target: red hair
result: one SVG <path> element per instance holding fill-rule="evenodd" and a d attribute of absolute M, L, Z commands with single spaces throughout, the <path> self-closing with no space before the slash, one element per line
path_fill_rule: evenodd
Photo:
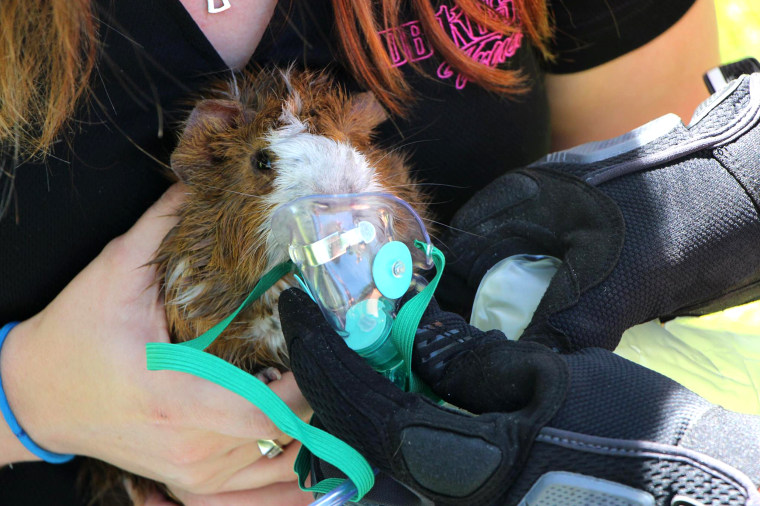
<path fill-rule="evenodd" d="M 1 0 L 0 5 L 0 108 L 0 144 L 14 143 L 16 152 L 25 157 L 45 152 L 72 115 L 76 102 L 87 92 L 89 79 L 96 57 L 96 23 L 91 11 L 91 0 L 49 0 L 33 3 L 17 0 Z"/>
<path fill-rule="evenodd" d="M 90 76 L 97 56 L 97 25 L 93 12 L 92 0 L 41 0 L 33 9 L 23 0 L 0 0 L 0 96 L 0 146 L 14 144 L 21 157 L 44 153 L 73 114 L 77 102 L 87 93 Z M 402 0 L 333 0 L 336 23 L 347 62 L 357 78 L 373 91 L 382 103 L 394 113 L 401 114 L 413 95 L 398 68 L 393 66 L 380 35 L 381 30 L 398 26 Z M 473 60 L 457 47 L 437 21 L 431 0 L 408 0 L 419 19 L 427 37 L 448 63 L 465 77 L 487 89 L 508 94 L 521 94 L 527 88 L 519 71 L 498 70 Z M 491 5 L 495 0 L 452 0 L 471 20 L 489 29 L 505 33 L 521 30 L 545 56 L 549 55 L 546 42 L 551 33 L 545 0 L 511 0 L 519 17 L 519 27 L 497 14 Z"/>
<path fill-rule="evenodd" d="M 401 114 L 413 96 L 399 68 L 393 66 L 379 33 L 383 30 L 399 26 L 399 13 L 401 9 L 401 0 L 333 0 L 336 23 L 346 61 L 354 74 L 363 84 L 373 91 L 382 103 L 394 113 Z M 426 36 L 445 61 L 466 78 L 489 90 L 510 95 L 521 94 L 527 90 L 523 77 L 519 71 L 497 69 L 473 60 L 452 41 L 439 22 L 430 0 L 409 0 Z M 452 0 L 473 22 L 491 30 L 506 34 L 520 30 L 546 58 L 551 58 L 547 42 L 551 34 L 548 11 L 545 0 L 512 0 L 520 24 L 500 16 L 486 0 Z"/>

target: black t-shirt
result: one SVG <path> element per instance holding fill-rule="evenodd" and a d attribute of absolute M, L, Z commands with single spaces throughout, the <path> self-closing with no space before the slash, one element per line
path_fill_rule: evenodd
<path fill-rule="evenodd" d="M 176 127 L 204 83 L 228 74 L 223 62 L 178 0 L 115 2 L 99 0 L 103 53 L 93 80 L 93 98 L 78 116 L 68 142 L 59 142 L 45 164 L 27 163 L 17 169 L 14 199 L 6 216 L 0 222 L 0 321 L 25 319 L 39 311 L 114 237 L 126 231 L 168 185 L 165 164 L 176 139 Z M 440 3 L 437 16 L 458 44 L 474 58 L 522 71 L 530 83 L 530 92 L 514 99 L 498 96 L 462 79 L 439 60 L 419 32 L 419 24 L 412 18 L 383 34 L 393 60 L 404 69 L 419 98 L 407 117 L 382 124 L 379 142 L 409 151 L 415 173 L 433 195 L 433 211 L 444 224 L 472 193 L 506 170 L 530 163 L 547 152 L 549 144 L 548 111 L 542 73 L 576 71 L 597 65 L 641 45 L 663 31 L 686 11 L 694 0 L 649 1 L 633 0 L 554 1 L 557 61 L 551 65 L 542 62 L 523 34 L 501 35 L 479 29 L 448 3 Z M 328 1 L 280 2 L 275 17 L 252 59 L 259 65 L 294 63 L 315 68 L 329 67 L 350 88 L 358 88 L 340 63 Z M 513 15 L 511 0 L 492 1 L 507 15 Z M 417 61 L 430 74 L 425 78 L 410 69 L 409 60 Z"/>
<path fill-rule="evenodd" d="M 27 163 L 17 169 L 13 201 L 7 215 L 0 220 L 0 323 L 25 319 L 40 311 L 114 237 L 126 231 L 168 185 L 165 165 L 176 139 L 176 126 L 189 109 L 192 99 L 207 81 L 229 75 L 223 62 L 178 0 L 98 1 L 103 49 L 93 81 L 92 99 L 77 117 L 67 141 L 59 142 L 45 163 Z M 543 80 L 544 72 L 573 72 L 596 66 L 646 43 L 679 19 L 695 0 L 552 0 L 556 29 L 555 46 L 556 62 L 550 65 L 542 61 L 523 35 L 504 36 L 483 31 L 460 16 L 451 2 L 439 2 L 439 19 L 461 46 L 473 56 L 524 72 L 531 87 L 529 94 L 516 98 L 499 97 L 463 80 L 440 62 L 420 35 L 413 17 L 399 27 L 383 34 L 394 62 L 403 68 L 419 96 L 408 117 L 383 124 L 379 142 L 409 151 L 418 178 L 429 183 L 439 221 L 446 222 L 467 197 L 506 170 L 526 164 L 545 154 L 549 145 L 548 112 Z M 252 60 L 261 65 L 294 63 L 315 68 L 329 67 L 351 89 L 358 88 L 341 65 L 328 1 L 297 0 L 280 2 L 276 15 Z M 0 504 L 47 503 L 47 499 L 33 500 L 29 490 L 41 491 L 40 482 L 51 485 L 57 480 L 27 472 L 33 465 L 0 472 Z M 48 472 L 61 474 L 60 483 L 68 483 L 72 465 L 57 467 L 47 465 Z M 409 60 L 416 60 L 430 73 L 424 78 L 409 70 Z M 511 0 L 486 0 L 511 15 Z M 414 43 L 405 47 L 393 43 L 402 32 Z M 68 493 L 47 488 L 58 505 Z"/>

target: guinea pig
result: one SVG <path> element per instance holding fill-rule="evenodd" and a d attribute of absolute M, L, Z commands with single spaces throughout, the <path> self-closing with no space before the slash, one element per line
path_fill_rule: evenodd
<path fill-rule="evenodd" d="M 325 73 L 274 69 L 241 74 L 210 89 L 189 114 L 171 160 L 171 170 L 187 187 L 187 197 L 179 212 L 179 223 L 166 235 L 153 260 L 165 297 L 166 316 L 173 341 L 179 342 L 193 339 L 235 311 L 265 272 L 288 258 L 287 250 L 274 244 L 270 231 L 271 217 L 276 207 L 306 195 L 375 192 L 388 192 L 410 203 L 424 220 L 426 198 L 412 180 L 406 158 L 396 150 L 378 148 L 373 143 L 373 131 L 388 115 L 371 93 L 348 94 Z M 287 369 L 287 356 L 277 311 L 278 293 L 296 283 L 292 277 L 281 280 L 256 302 L 243 311 L 207 351 L 222 358 L 266 381 L 277 377 L 277 370 Z M 138 477 L 130 477 L 132 501 L 139 504 L 152 483 Z M 125 483 L 126 472 L 119 475 L 106 480 L 111 483 Z"/>

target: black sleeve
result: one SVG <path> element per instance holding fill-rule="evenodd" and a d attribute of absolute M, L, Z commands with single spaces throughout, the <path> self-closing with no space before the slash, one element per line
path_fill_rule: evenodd
<path fill-rule="evenodd" d="M 561 74 L 585 70 L 604 63 L 644 45 L 665 31 L 679 20 L 695 2 L 695 0 L 548 0 L 555 27 L 554 39 L 552 46 L 556 61 L 546 63 L 546 72 Z"/>

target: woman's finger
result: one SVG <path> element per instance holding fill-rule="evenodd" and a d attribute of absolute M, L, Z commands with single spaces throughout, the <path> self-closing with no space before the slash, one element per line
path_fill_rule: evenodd
<path fill-rule="evenodd" d="M 206 496 L 200 496 L 186 493 L 180 490 L 172 491 L 186 506 L 298 506 L 308 505 L 314 500 L 312 494 L 300 490 L 296 482 L 289 482 L 285 483 L 275 483 L 258 489 L 230 492 Z M 150 506 L 164 506 L 162 503 Z"/>
<path fill-rule="evenodd" d="M 298 478 L 293 470 L 295 460 L 301 447 L 300 441 L 293 441 L 283 448 L 283 453 L 273 458 L 260 458 L 248 466 L 241 469 L 234 474 L 220 487 L 220 491 L 238 491 L 262 487 L 272 483 L 293 482 Z"/>
<path fill-rule="evenodd" d="M 258 440 L 253 442 L 247 439 L 240 439 L 232 440 L 223 446 L 219 445 L 219 451 L 210 454 L 195 467 L 195 471 L 201 475 L 205 472 L 210 476 L 215 476 L 212 483 L 208 485 L 215 490 L 229 491 L 234 490 L 225 484 L 234 475 L 244 469 L 249 467 L 260 460 L 264 461 L 260 466 L 270 462 L 277 463 L 288 447 L 294 441 L 291 437 L 283 435 L 275 440 L 267 440 L 267 443 L 274 442 L 281 451 L 271 450 L 273 457 L 269 458 L 263 454 Z M 249 484 L 235 489 L 250 488 Z M 278 475 L 280 473 L 269 473 Z"/>
<path fill-rule="evenodd" d="M 171 389 L 175 392 L 181 391 L 192 392 L 185 404 L 187 410 L 198 422 L 199 426 L 224 435 L 252 440 L 265 439 L 276 439 L 281 440 L 284 434 L 268 416 L 249 401 L 211 382 L 185 376 L 184 380 L 193 382 L 191 389 Z M 281 379 L 270 382 L 267 386 L 303 421 L 308 421 L 313 412 L 301 394 L 291 372 L 283 373 Z M 203 405 L 197 404 L 201 398 Z"/>
<path fill-rule="evenodd" d="M 235 473 L 215 494 L 194 494 L 181 489 L 170 488 L 172 494 L 186 506 L 218 506 L 252 505 L 303 505 L 311 503 L 314 499 L 311 494 L 300 490 L 297 483 L 297 477 L 293 470 L 293 464 L 300 448 L 300 443 L 293 441 L 280 456 L 270 459 L 259 459 L 253 464 Z M 149 506 L 165 506 L 164 502 Z"/>
<path fill-rule="evenodd" d="M 153 489 L 143 503 L 143 506 L 177 506 L 177 503 L 167 498 L 162 494 Z"/>

